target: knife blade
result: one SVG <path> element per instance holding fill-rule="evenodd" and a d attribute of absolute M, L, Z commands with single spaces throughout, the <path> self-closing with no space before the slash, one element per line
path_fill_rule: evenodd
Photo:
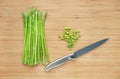
<path fill-rule="evenodd" d="M 57 60 L 54 61 L 50 63 L 45 67 L 45 71 L 48 71 L 63 64 L 64 63 L 70 60 L 73 60 L 78 57 L 96 48 L 104 43 L 109 39 L 107 38 L 105 39 L 103 39 L 99 41 L 89 45 L 75 52 L 62 57 L 57 59 Z"/>

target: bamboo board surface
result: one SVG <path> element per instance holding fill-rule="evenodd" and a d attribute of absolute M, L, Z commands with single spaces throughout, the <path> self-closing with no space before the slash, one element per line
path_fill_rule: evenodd
<path fill-rule="evenodd" d="M 120 0 L 0 0 L 0 79 L 120 79 Z M 47 20 L 45 27 L 45 31 L 48 47 L 51 60 L 52 61 L 67 54 L 71 53 L 85 46 L 102 39 L 105 38 L 109 38 L 109 41 L 108 41 L 104 44 L 98 48 L 90 52 L 85 55 L 80 57 L 74 61 L 70 61 L 63 65 L 49 72 L 45 72 L 44 70 L 44 66 L 40 65 L 38 65 L 32 68 L 23 65 L 21 60 L 23 43 L 23 27 L 21 15 L 21 12 L 26 11 L 32 6 L 42 10 L 43 11 L 48 11 L 48 15 Z M 58 39 L 58 37 L 61 33 L 63 30 L 65 26 L 69 26 L 73 29 L 78 29 L 81 33 L 81 37 L 72 50 L 73 51 L 69 51 L 66 47 L 66 43 L 65 42 Z"/>

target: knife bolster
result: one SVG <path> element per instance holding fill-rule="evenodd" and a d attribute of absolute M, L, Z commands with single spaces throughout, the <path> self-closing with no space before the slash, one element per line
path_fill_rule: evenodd
<path fill-rule="evenodd" d="M 73 53 L 71 55 L 70 53 L 69 59 L 71 60 L 75 60 L 75 57 Z"/>

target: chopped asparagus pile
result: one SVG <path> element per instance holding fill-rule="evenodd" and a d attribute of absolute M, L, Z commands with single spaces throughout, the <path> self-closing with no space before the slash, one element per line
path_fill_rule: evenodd
<path fill-rule="evenodd" d="M 49 62 L 48 48 L 47 47 L 45 36 L 45 26 L 44 28 L 47 14 L 47 12 L 45 12 L 44 15 L 41 11 L 34 8 L 29 8 L 31 9 L 27 12 L 29 13 L 22 13 L 22 17 L 24 26 L 24 41 L 23 54 L 22 58 L 23 64 L 25 64 L 31 67 L 32 66 L 39 64 L 39 63 L 46 64 L 46 62 Z"/>
<path fill-rule="evenodd" d="M 60 39 L 66 41 L 68 43 L 67 48 L 70 50 L 73 48 L 74 44 L 80 37 L 79 31 L 75 31 L 74 29 L 74 31 L 69 28 L 71 27 L 65 27 L 64 31 L 63 31 L 61 36 L 59 36 Z"/>

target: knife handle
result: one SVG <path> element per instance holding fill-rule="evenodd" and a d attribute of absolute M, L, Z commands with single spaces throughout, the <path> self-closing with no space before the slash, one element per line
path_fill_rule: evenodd
<path fill-rule="evenodd" d="M 52 62 L 46 66 L 45 70 L 48 71 L 52 69 L 61 65 L 70 60 L 74 60 L 75 59 L 70 57 L 74 54 L 70 54 L 68 55 L 67 55 L 63 57 L 59 58 L 56 60 Z"/>

